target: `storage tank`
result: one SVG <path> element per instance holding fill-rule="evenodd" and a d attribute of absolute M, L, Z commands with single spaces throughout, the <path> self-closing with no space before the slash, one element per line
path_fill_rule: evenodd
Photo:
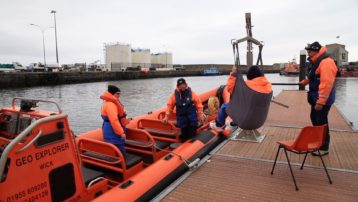
<path fill-rule="evenodd" d="M 135 67 L 139 66 L 143 68 L 149 68 L 151 64 L 151 56 L 150 49 L 133 49 L 132 52 L 132 66 Z"/>
<path fill-rule="evenodd" d="M 173 62 L 172 53 L 166 52 L 162 53 L 152 54 L 152 64 L 159 67 L 160 68 L 166 67 L 169 68 L 173 68 Z"/>
<path fill-rule="evenodd" d="M 128 44 L 122 44 L 117 42 L 115 43 L 111 43 L 105 44 L 105 54 L 106 68 L 111 71 L 121 71 L 127 67 L 132 63 L 131 50 L 131 46 Z"/>

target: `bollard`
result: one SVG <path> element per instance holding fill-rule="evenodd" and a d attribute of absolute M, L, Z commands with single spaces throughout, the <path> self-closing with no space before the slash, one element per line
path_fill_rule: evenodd
<path fill-rule="evenodd" d="M 306 75 L 306 52 L 305 50 L 301 50 L 300 53 L 300 64 L 299 81 L 300 81 L 304 79 L 305 79 Z M 301 86 L 300 84 L 299 89 L 300 90 L 305 90 L 305 86 Z"/>

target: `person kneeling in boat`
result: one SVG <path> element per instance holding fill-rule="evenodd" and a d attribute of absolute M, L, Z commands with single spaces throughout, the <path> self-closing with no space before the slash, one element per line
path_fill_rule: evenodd
<path fill-rule="evenodd" d="M 104 103 L 101 109 L 101 116 L 104 121 L 102 126 L 103 134 L 104 141 L 114 144 L 122 153 L 124 157 L 127 153 L 124 146 L 126 135 L 125 136 L 126 129 L 126 125 L 130 122 L 126 117 L 126 113 L 124 107 L 120 101 L 119 96 L 120 98 L 120 90 L 118 87 L 111 85 L 108 86 L 108 91 L 104 92 L 100 97 L 104 102 Z"/>
<path fill-rule="evenodd" d="M 173 94 L 169 98 L 167 103 L 167 107 L 166 114 L 163 120 L 164 123 L 167 123 L 170 113 L 173 113 L 174 107 L 176 107 L 176 114 L 177 126 L 181 129 L 182 139 L 185 140 L 192 138 L 196 134 L 196 130 L 198 126 L 198 122 L 203 122 L 203 106 L 199 97 L 195 92 L 191 90 L 191 89 L 183 78 L 177 79 L 177 87 Z"/>
<path fill-rule="evenodd" d="M 250 67 L 247 73 L 247 79 L 245 82 L 248 87 L 257 92 L 264 93 L 271 93 L 272 91 L 272 86 L 271 84 L 264 75 L 264 74 L 260 68 L 260 67 L 255 65 Z M 228 103 L 223 103 L 219 110 L 218 115 L 216 121 L 211 122 L 210 125 L 211 128 L 217 130 L 215 131 L 221 132 L 225 130 L 225 133 L 230 134 L 237 125 L 238 124 L 236 124 L 232 122 L 226 122 L 227 115 L 226 110 Z M 234 89 L 236 81 L 237 71 L 238 71 L 236 66 L 234 66 L 231 72 L 227 81 L 227 90 L 231 96 Z"/>

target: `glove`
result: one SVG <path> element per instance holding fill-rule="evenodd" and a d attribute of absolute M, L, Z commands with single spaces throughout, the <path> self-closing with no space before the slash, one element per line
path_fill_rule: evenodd
<path fill-rule="evenodd" d="M 121 136 L 121 138 L 126 139 L 126 134 L 124 132 Z"/>
<path fill-rule="evenodd" d="M 308 84 L 308 80 L 306 79 L 302 80 L 299 82 L 300 85 L 305 86 Z"/>
<path fill-rule="evenodd" d="M 166 124 L 168 123 L 168 119 L 169 119 L 168 115 L 166 114 L 162 121 L 165 125 Z"/>

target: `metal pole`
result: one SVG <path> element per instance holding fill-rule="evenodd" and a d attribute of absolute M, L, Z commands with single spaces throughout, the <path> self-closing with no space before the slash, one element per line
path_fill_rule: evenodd
<path fill-rule="evenodd" d="M 46 70 L 46 60 L 45 47 L 44 33 L 45 30 L 41 30 L 43 39 L 43 50 L 44 54 L 43 52 L 44 58 L 44 66 Z"/>
<path fill-rule="evenodd" d="M 54 20 L 55 34 L 56 49 L 56 60 L 58 65 L 59 65 L 58 52 L 57 37 L 57 33 L 56 18 L 56 11 L 53 10 L 50 12 L 54 14 Z"/>
<path fill-rule="evenodd" d="M 251 67 L 253 63 L 252 42 L 249 40 L 247 40 L 247 70 Z M 245 13 L 246 23 L 247 36 L 251 38 L 252 36 L 252 32 L 251 27 L 252 29 L 251 20 L 251 13 Z"/>
<path fill-rule="evenodd" d="M 45 70 L 46 68 L 46 55 L 45 51 L 46 53 L 45 48 L 45 30 L 49 28 L 54 28 L 52 27 L 47 27 L 43 28 L 40 26 L 35 24 L 31 24 L 29 25 L 35 26 L 39 28 L 42 34 L 43 48 L 44 62 Z"/>
<path fill-rule="evenodd" d="M 304 79 L 305 79 L 306 75 L 306 52 L 305 50 L 301 50 L 300 53 L 300 66 L 299 79 L 300 81 Z M 305 90 L 305 86 L 301 86 L 300 84 L 299 89 L 300 90 Z"/>

